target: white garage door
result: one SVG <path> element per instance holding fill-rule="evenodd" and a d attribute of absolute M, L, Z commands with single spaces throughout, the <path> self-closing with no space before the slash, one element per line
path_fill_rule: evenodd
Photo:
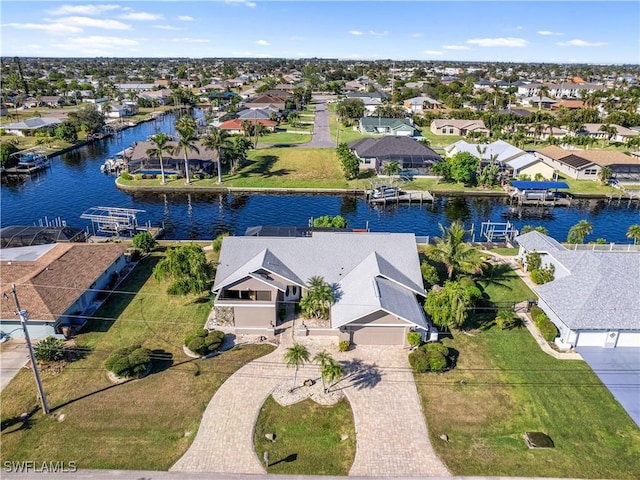
<path fill-rule="evenodd" d="M 621 332 L 620 331 L 616 347 L 640 347 L 640 332 Z"/>
<path fill-rule="evenodd" d="M 606 342 L 607 332 L 585 332 L 581 331 L 579 333 L 576 345 L 585 347 L 589 346 L 604 347 Z"/>
<path fill-rule="evenodd" d="M 405 327 L 352 327 L 351 330 L 352 334 L 351 339 L 352 343 L 362 345 L 403 345 L 405 334 Z"/>

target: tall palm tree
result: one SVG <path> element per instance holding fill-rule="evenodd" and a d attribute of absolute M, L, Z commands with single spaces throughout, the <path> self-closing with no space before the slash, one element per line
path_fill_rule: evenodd
<path fill-rule="evenodd" d="M 616 135 L 617 131 L 616 127 L 610 124 L 603 124 L 599 127 L 599 131 L 605 133 L 607 141 L 611 141 Z"/>
<path fill-rule="evenodd" d="M 196 153 L 200 153 L 199 149 L 196 144 L 197 140 L 195 129 L 193 129 L 189 126 L 181 126 L 176 125 L 177 132 L 179 137 L 173 151 L 175 155 L 182 152 L 184 156 L 185 171 L 186 179 L 186 185 L 191 183 L 189 172 L 188 153 L 191 151 L 195 151 Z"/>
<path fill-rule="evenodd" d="M 215 128 L 214 127 L 209 134 L 204 137 L 202 144 L 206 149 L 217 153 L 217 168 L 218 178 L 217 183 L 222 183 L 221 167 L 222 159 L 222 149 L 229 149 L 233 146 L 231 142 L 229 132 Z"/>
<path fill-rule="evenodd" d="M 549 88 L 545 85 L 541 85 L 538 89 L 539 102 L 538 103 L 539 110 L 541 110 L 542 106 L 542 102 L 543 96 L 550 94 L 549 93 Z"/>
<path fill-rule="evenodd" d="M 342 367 L 339 363 L 332 359 L 331 361 L 322 368 L 321 376 L 323 381 L 323 385 L 327 385 L 324 389 L 325 393 L 328 393 L 333 385 L 334 385 L 343 377 L 344 371 Z"/>
<path fill-rule="evenodd" d="M 592 233 L 593 227 L 591 223 L 587 220 L 581 220 L 575 225 L 570 228 L 567 239 L 567 243 L 576 244 L 583 244 L 586 236 Z"/>
<path fill-rule="evenodd" d="M 432 260 L 443 263 L 447 267 L 448 278 L 452 279 L 455 273 L 461 272 L 470 273 L 476 273 L 481 272 L 484 266 L 484 262 L 473 247 L 464 241 L 464 237 L 467 232 L 461 222 L 455 220 L 449 228 L 443 227 L 440 223 L 439 227 L 442 233 L 442 237 L 436 237 L 436 243 L 427 247 L 427 256 Z"/>
<path fill-rule="evenodd" d="M 326 319 L 329 317 L 330 305 L 335 302 L 335 295 L 332 287 L 324 281 L 324 278 L 320 276 L 312 276 L 307 283 L 307 290 L 300 302 L 300 306 L 304 312 L 309 317 Z"/>
<path fill-rule="evenodd" d="M 640 224 L 634 224 L 629 227 L 626 234 L 627 238 L 633 239 L 634 243 L 634 245 L 636 245 L 638 240 L 640 240 Z"/>
<path fill-rule="evenodd" d="M 147 157 L 151 158 L 155 157 L 159 160 L 161 173 L 161 184 L 166 184 L 164 168 L 163 161 L 163 155 L 166 153 L 172 153 L 174 147 L 169 144 L 169 136 L 164 133 L 158 133 L 151 138 L 152 147 L 146 150 Z"/>
<path fill-rule="evenodd" d="M 313 357 L 313 361 L 319 365 L 321 372 L 324 372 L 326 367 L 331 363 L 335 361 L 326 350 L 322 350 L 324 351 L 319 352 Z M 323 386 L 325 393 L 327 390 L 325 382 L 325 377 L 321 374 Z"/>
<path fill-rule="evenodd" d="M 292 387 L 290 390 L 291 392 L 295 388 L 297 373 L 300 366 L 309 361 L 309 352 L 305 346 L 297 343 L 290 347 L 286 350 L 284 355 L 284 359 L 288 367 L 294 367 L 294 374 Z"/>

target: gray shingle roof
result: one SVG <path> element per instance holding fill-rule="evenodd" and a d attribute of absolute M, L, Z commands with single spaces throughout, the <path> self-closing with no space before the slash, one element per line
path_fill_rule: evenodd
<path fill-rule="evenodd" d="M 440 157 L 430 148 L 414 139 L 407 137 L 391 136 L 387 136 L 367 143 L 364 142 L 360 143 L 354 142 L 350 145 L 356 152 L 360 158 L 367 157 L 400 156 L 405 156 L 407 155 L 433 157 L 440 161 Z"/>
<path fill-rule="evenodd" d="M 549 253 L 554 252 L 567 251 L 566 248 L 554 239 L 537 231 L 532 231 L 525 234 L 518 236 L 515 240 L 528 251 L 549 252 Z"/>

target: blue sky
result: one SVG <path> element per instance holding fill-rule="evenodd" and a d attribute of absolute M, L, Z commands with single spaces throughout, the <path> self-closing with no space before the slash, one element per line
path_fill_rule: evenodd
<path fill-rule="evenodd" d="M 553 62 L 622 63 L 640 64 L 640 1 L 538 1 L 534 2 L 514 1 L 485 2 L 439 1 L 262 1 L 258 0 L 182 1 L 56 1 L 2 0 L 0 7 L 1 42 L 0 52 L 3 56 L 106 57 L 316 57 L 350 59 L 365 59 Z"/>

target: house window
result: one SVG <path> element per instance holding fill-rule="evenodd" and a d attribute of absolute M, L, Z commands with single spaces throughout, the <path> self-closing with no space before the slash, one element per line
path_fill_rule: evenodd
<path fill-rule="evenodd" d="M 454 129 L 452 128 L 449 129 L 449 134 L 453 134 L 454 133 Z"/>
<path fill-rule="evenodd" d="M 442 129 L 442 134 L 446 134 L 447 132 L 447 130 L 444 126 Z"/>
<path fill-rule="evenodd" d="M 597 169 L 586 169 L 585 171 L 585 175 L 593 175 L 597 174 Z"/>
<path fill-rule="evenodd" d="M 367 158 L 363 160 L 363 163 L 366 164 L 371 164 L 371 159 L 369 158 Z"/>

